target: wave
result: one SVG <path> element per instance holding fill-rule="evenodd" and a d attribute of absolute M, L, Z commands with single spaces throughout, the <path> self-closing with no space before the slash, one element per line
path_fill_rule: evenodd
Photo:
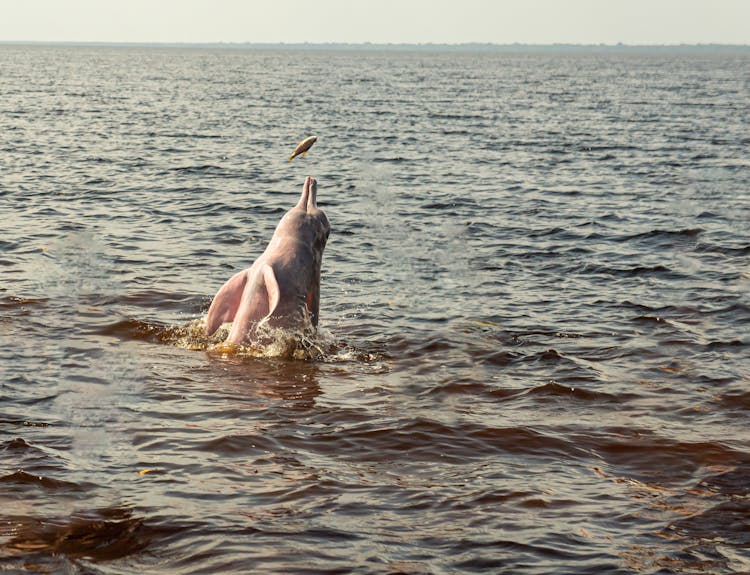
<path fill-rule="evenodd" d="M 142 518 L 134 516 L 131 510 L 119 509 L 115 508 L 76 514 L 69 517 L 48 517 L 40 518 L 25 516 L 0 515 L 3 520 L 0 534 L 5 541 L 0 544 L 0 549 L 10 555 L 23 555 L 30 559 L 29 554 L 59 555 L 69 558 L 84 558 L 95 561 L 109 561 L 139 553 L 148 546 L 154 532 L 146 526 Z"/>
<path fill-rule="evenodd" d="M 599 264 L 587 263 L 575 270 L 581 273 L 596 275 L 603 275 L 628 278 L 633 277 L 658 277 L 666 279 L 685 279 L 692 276 L 679 272 L 661 264 L 652 265 L 648 266 L 644 265 L 637 265 L 632 267 L 620 268 Z"/>
<path fill-rule="evenodd" d="M 529 396 L 538 396 L 542 398 L 547 398 L 551 397 L 556 398 L 571 399 L 585 402 L 602 403 L 622 403 L 639 397 L 638 395 L 629 393 L 617 395 L 611 393 L 595 391 L 581 387 L 569 387 L 561 384 L 555 381 L 550 382 L 533 388 L 526 392 Z"/>
<path fill-rule="evenodd" d="M 679 230 L 653 229 L 647 232 L 643 232 L 625 236 L 619 239 L 625 241 L 651 239 L 663 240 L 671 242 L 677 241 L 683 239 L 695 239 L 706 231 L 702 228 L 686 228 Z"/>
<path fill-rule="evenodd" d="M 63 490 L 67 492 L 84 489 L 76 483 L 60 480 L 45 476 L 33 474 L 21 470 L 15 472 L 4 476 L 0 476 L 0 484 L 20 486 L 28 485 L 36 487 L 40 487 L 47 490 Z"/>
<path fill-rule="evenodd" d="M 750 245 L 746 245 L 737 247 L 731 246 L 724 246 L 716 244 L 704 242 L 699 242 L 694 248 L 697 253 L 715 253 L 730 256 L 744 256 L 750 254 Z"/>

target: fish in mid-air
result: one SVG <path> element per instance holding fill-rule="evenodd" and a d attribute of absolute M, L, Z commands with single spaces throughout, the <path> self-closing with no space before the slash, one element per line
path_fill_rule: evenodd
<path fill-rule="evenodd" d="M 290 163 L 296 156 L 306 154 L 307 152 L 317 140 L 317 137 L 311 136 L 298 143 L 292 154 L 289 158 Z"/>

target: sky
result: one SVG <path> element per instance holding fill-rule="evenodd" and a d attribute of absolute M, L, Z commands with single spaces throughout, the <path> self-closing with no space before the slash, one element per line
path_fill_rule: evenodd
<path fill-rule="evenodd" d="M 197 43 L 215 42 L 286 43 L 477 43 L 580 44 L 690 44 L 701 43 L 750 44 L 750 0 L 225 0 L 1 0 L 0 41 L 138 42 Z"/>

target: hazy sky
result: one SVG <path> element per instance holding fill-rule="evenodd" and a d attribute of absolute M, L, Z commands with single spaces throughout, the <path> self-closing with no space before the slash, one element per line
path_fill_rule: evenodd
<path fill-rule="evenodd" d="M 715 43 L 750 44 L 750 0 L 243 0 L 0 0 L 0 41 L 215 42 L 285 42 L 462 43 L 467 42 L 518 43 L 618 43 L 636 44 Z"/>

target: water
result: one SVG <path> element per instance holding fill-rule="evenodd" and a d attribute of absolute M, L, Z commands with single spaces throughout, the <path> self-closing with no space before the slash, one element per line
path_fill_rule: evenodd
<path fill-rule="evenodd" d="M 746 52 L 481 53 L 442 51 L 314 51 L 2 46 L 0 50 L 0 216 L 0 570 L 9 572 L 122 573 L 737 573 L 750 571 L 750 328 L 750 55 Z M 319 179 L 319 199 L 333 226 L 323 262 L 321 332 L 302 359 L 211 351 L 199 325 L 218 286 L 260 254 L 283 212 L 292 206 L 308 173 Z M 319 141 L 306 157 L 286 162 L 296 142 L 313 133 Z"/>

